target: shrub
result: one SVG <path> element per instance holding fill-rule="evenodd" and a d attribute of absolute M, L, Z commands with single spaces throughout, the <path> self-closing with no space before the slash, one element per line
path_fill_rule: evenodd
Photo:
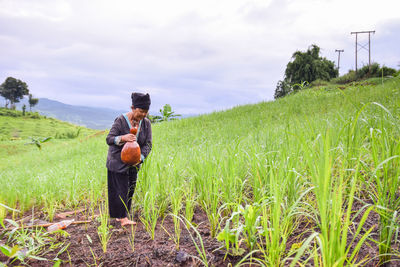
<path fill-rule="evenodd" d="M 37 112 L 30 112 L 28 116 L 31 118 L 38 119 L 42 118 L 41 117 L 39 113 Z"/>
<path fill-rule="evenodd" d="M 5 108 L 0 108 L 0 116 L 6 116 L 17 117 L 22 116 L 22 112 L 15 110 L 13 110 Z"/>
<path fill-rule="evenodd" d="M 337 78 L 332 79 L 331 82 L 337 84 L 344 84 L 352 82 L 356 80 L 356 75 L 354 70 L 350 70 L 348 73 Z"/>
<path fill-rule="evenodd" d="M 331 82 L 337 84 L 344 84 L 369 78 L 379 77 L 386 76 L 396 76 L 396 71 L 395 69 L 384 66 L 381 68 L 378 63 L 374 63 L 370 65 L 372 66 L 366 65 L 364 66 L 356 72 L 353 70 L 351 70 L 346 74 L 340 77 L 332 79 Z"/>
<path fill-rule="evenodd" d="M 313 87 L 316 86 L 325 86 L 329 84 L 329 82 L 324 80 L 318 79 L 314 81 L 309 85 Z"/>
<path fill-rule="evenodd" d="M 55 134 L 55 138 L 58 139 L 73 139 L 78 137 L 82 129 L 80 126 L 76 131 L 74 130 L 67 130 L 62 132 L 58 132 Z"/>
<path fill-rule="evenodd" d="M 386 76 L 394 76 L 396 74 L 396 70 L 395 69 L 384 66 L 381 68 L 382 72 L 381 75 Z"/>
<path fill-rule="evenodd" d="M 379 72 L 380 68 L 378 63 L 374 63 L 370 65 L 372 66 L 370 68 L 369 65 L 365 65 L 360 69 L 357 71 L 356 76 L 357 80 L 373 77 L 379 77 Z"/>

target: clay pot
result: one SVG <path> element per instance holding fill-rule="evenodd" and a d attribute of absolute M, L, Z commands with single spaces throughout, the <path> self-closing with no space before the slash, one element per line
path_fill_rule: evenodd
<path fill-rule="evenodd" d="M 133 142 L 127 142 L 125 143 L 121 152 L 121 160 L 125 163 L 129 165 L 137 165 L 141 160 L 141 152 L 139 144 L 135 141 Z M 130 131 L 131 134 L 135 134 L 135 136 L 137 132 L 137 128 L 131 128 Z"/>

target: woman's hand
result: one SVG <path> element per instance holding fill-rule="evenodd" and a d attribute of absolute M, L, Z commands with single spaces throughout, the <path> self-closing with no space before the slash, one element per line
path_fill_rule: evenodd
<path fill-rule="evenodd" d="M 130 134 L 126 134 L 121 136 L 121 141 L 126 142 L 132 142 L 136 141 L 136 135 Z"/>

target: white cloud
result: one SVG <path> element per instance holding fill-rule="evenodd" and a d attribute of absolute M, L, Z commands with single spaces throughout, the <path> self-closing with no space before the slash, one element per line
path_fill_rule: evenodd
<path fill-rule="evenodd" d="M 118 0 L 114 1 L 104 0 L 95 1 L 59 0 L 27 1 L 0 0 L 1 7 L 0 14 L 0 49 L 3 53 L 0 65 L 0 80 L 12 75 L 27 82 L 34 95 L 51 98 L 70 104 L 113 107 L 118 109 L 129 104 L 131 91 L 136 89 L 149 92 L 153 100 L 153 109 L 157 111 L 163 104 L 168 103 L 179 113 L 203 113 L 243 104 L 271 100 L 277 81 L 282 78 L 285 67 L 295 50 L 306 50 L 308 46 L 314 43 L 321 47 L 322 55 L 336 62 L 335 49 L 345 49 L 341 59 L 342 72 L 354 67 L 354 36 L 350 35 L 351 31 L 376 30 L 376 34 L 372 36 L 373 60 L 394 68 L 398 64 L 400 51 L 395 47 L 398 42 L 400 17 L 397 13 L 397 0 L 372 1 L 322 0 L 246 0 L 193 1 L 187 0 L 156 1 Z M 360 65 L 365 59 L 365 54 L 360 53 Z"/>
<path fill-rule="evenodd" d="M 53 0 L 41 0 L 40 3 L 37 1 L 24 0 L 12 1 L 6 1 L 2 0 L 1 2 L 0 16 L 3 16 L 19 18 L 32 18 L 43 19 L 47 20 L 51 22 L 63 20 L 66 17 L 71 13 L 70 7 L 67 1 Z"/>

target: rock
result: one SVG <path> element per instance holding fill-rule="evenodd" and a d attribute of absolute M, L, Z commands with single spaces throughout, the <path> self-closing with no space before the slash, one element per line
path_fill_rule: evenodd
<path fill-rule="evenodd" d="M 185 252 L 181 250 L 177 253 L 175 260 L 176 259 L 177 262 L 181 263 L 186 261 L 189 257 L 189 255 Z"/>

